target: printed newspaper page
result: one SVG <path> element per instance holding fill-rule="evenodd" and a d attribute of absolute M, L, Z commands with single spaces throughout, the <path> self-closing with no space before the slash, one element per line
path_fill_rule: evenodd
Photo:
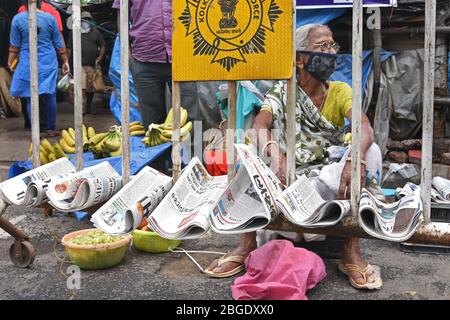
<path fill-rule="evenodd" d="M 11 205 L 32 207 L 30 206 L 38 206 L 47 201 L 46 192 L 49 183 L 51 183 L 53 179 L 56 179 L 66 174 L 75 172 L 75 166 L 66 158 L 62 158 L 24 173 L 1 183 L 0 184 L 0 197 L 2 197 L 5 202 Z"/>
<path fill-rule="evenodd" d="M 149 228 L 156 232 L 163 237 L 169 239 L 185 239 L 200 238 L 208 232 L 209 228 L 208 216 L 225 190 L 227 186 L 227 176 L 222 176 L 214 177 L 210 176 L 198 158 L 194 157 L 183 171 L 180 177 L 164 199 L 149 217 Z"/>
<path fill-rule="evenodd" d="M 450 205 L 450 180 L 440 177 L 434 177 L 432 180 L 432 188 L 431 190 L 432 200 L 439 203 L 449 203 Z"/>
<path fill-rule="evenodd" d="M 363 188 L 360 201 L 359 218 L 360 224 L 367 233 L 377 238 L 391 241 L 402 242 L 408 240 L 414 233 L 423 219 L 422 214 L 423 209 L 420 194 L 420 187 L 417 187 L 414 191 L 406 195 L 398 201 L 394 203 L 388 204 L 383 203 L 375 198 L 368 190 Z"/>
<path fill-rule="evenodd" d="M 263 228 L 269 224 L 272 218 L 278 214 L 275 204 L 275 198 L 282 191 L 280 182 L 267 165 L 245 145 L 241 144 L 236 144 L 237 156 L 240 167 L 237 173 L 209 216 L 210 224 L 213 231 L 217 233 L 230 234 L 249 232 Z"/>
<path fill-rule="evenodd" d="M 290 222 L 306 228 L 310 227 L 324 227 L 337 224 L 350 210 L 350 202 L 345 200 L 343 201 L 338 200 L 328 201 L 323 200 L 319 193 L 315 189 L 313 185 L 305 175 L 301 175 L 293 184 L 277 197 L 277 205 L 280 210 Z"/>
<path fill-rule="evenodd" d="M 83 210 L 105 201 L 110 198 L 122 188 L 122 178 L 110 164 L 106 161 L 94 166 L 86 168 L 82 171 L 67 175 L 66 177 L 58 179 L 49 184 L 47 195 L 51 205 L 56 209 L 63 212 L 69 212 Z"/>
<path fill-rule="evenodd" d="M 153 197 L 155 189 L 160 189 L 164 192 L 170 189 L 172 179 L 169 177 L 149 167 L 145 167 L 115 195 L 98 210 L 94 214 L 91 219 L 94 225 L 109 234 L 115 234 L 119 235 L 128 233 L 134 230 L 140 223 L 142 219 L 127 219 L 127 211 L 146 196 Z M 154 199 L 152 203 L 156 203 L 156 199 Z"/>

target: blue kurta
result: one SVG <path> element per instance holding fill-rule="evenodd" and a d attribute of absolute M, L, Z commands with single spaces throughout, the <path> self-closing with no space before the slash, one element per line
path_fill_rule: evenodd
<path fill-rule="evenodd" d="M 56 53 L 56 49 L 64 48 L 60 33 L 54 17 L 47 13 L 38 10 L 37 15 L 38 37 L 37 43 L 38 49 L 38 68 L 39 94 L 54 94 L 56 90 L 58 71 L 58 62 Z M 30 73 L 28 16 L 28 12 L 23 12 L 14 17 L 12 23 L 10 41 L 10 45 L 20 49 L 19 63 L 13 76 L 10 91 L 11 96 L 18 97 L 30 97 Z"/>

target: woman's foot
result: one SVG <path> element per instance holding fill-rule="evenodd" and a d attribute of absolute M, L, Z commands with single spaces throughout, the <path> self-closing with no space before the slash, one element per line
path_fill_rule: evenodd
<path fill-rule="evenodd" d="M 59 132 L 51 130 L 48 130 L 47 137 L 57 137 L 61 135 Z"/>
<path fill-rule="evenodd" d="M 239 244 L 233 251 L 222 257 L 213 261 L 207 269 L 210 273 L 216 274 L 218 275 L 223 274 L 238 268 L 243 262 L 228 261 L 220 264 L 220 260 L 223 260 L 228 257 L 234 256 L 243 257 L 242 261 L 254 250 L 257 248 L 256 237 L 256 232 L 251 233 L 243 234 Z"/>

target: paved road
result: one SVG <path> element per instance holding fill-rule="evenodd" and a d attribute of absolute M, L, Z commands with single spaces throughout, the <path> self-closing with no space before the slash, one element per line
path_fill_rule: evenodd
<path fill-rule="evenodd" d="M 233 279 L 213 279 L 205 277 L 186 256 L 178 253 L 156 254 L 142 253 L 131 247 L 120 265 L 111 269 L 99 271 L 81 271 L 81 290 L 68 290 L 67 285 L 67 268 L 70 264 L 61 262 L 60 257 L 64 257 L 64 248 L 56 241 L 63 235 L 71 231 L 92 227 L 88 221 L 78 221 L 66 214 L 60 214 L 46 219 L 39 210 L 21 210 L 9 208 L 5 216 L 17 222 L 18 226 L 28 232 L 38 252 L 37 258 L 30 269 L 18 269 L 12 265 L 6 252 L 13 240 L 0 231 L 0 299 L 168 299 L 191 299 L 195 300 L 214 299 L 231 299 L 230 289 Z M 336 266 L 338 260 L 325 260 L 328 275 L 325 280 L 307 294 L 309 299 L 450 299 L 450 255 L 411 254 L 400 251 L 398 245 L 385 242 L 364 240 L 363 249 L 365 256 L 373 263 L 380 265 L 384 281 L 382 290 L 371 292 L 360 292 L 350 287 L 345 277 L 338 272 Z M 214 235 L 201 240 L 185 241 L 182 245 L 185 249 L 198 250 L 211 250 L 225 252 L 238 242 L 237 236 L 225 237 Z M 212 257 L 206 254 L 197 254 L 196 257 L 202 265 L 207 265 Z"/>

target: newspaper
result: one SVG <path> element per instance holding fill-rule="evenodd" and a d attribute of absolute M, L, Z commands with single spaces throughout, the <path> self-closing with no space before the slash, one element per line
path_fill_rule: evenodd
<path fill-rule="evenodd" d="M 344 216 L 350 212 L 350 201 L 346 200 L 341 200 L 325 201 L 315 189 L 313 185 L 305 175 L 301 175 L 293 184 L 277 197 L 276 201 L 279 209 L 289 221 L 297 225 L 307 228 L 325 227 L 337 224 Z"/>
<path fill-rule="evenodd" d="M 263 228 L 269 224 L 271 220 L 277 216 L 279 212 L 276 203 L 276 198 L 282 191 L 282 185 L 280 181 L 269 167 L 255 154 L 250 149 L 246 144 L 235 144 L 235 147 L 240 166 L 236 175 L 221 197 L 209 216 L 210 225 L 213 231 L 217 233 L 228 234 L 234 234 L 254 231 Z"/>
<path fill-rule="evenodd" d="M 0 183 L 0 196 L 7 204 L 12 205 L 30 207 L 40 206 L 42 204 L 48 201 L 46 193 L 49 184 L 55 179 L 61 178 L 65 175 L 75 172 L 75 166 L 66 158 L 62 158 L 24 173 L 20 175 Z"/>
<path fill-rule="evenodd" d="M 434 177 L 432 180 L 431 197 L 433 202 L 441 203 L 450 204 L 450 180 L 440 177 Z"/>
<path fill-rule="evenodd" d="M 360 200 L 359 217 L 359 222 L 363 229 L 370 235 L 377 238 L 390 241 L 401 242 L 408 240 L 416 231 L 423 219 L 422 214 L 423 208 L 420 196 L 420 188 L 418 185 L 412 192 L 406 193 L 398 202 L 387 204 L 378 200 L 367 190 L 363 188 Z"/>
<path fill-rule="evenodd" d="M 47 195 L 50 205 L 59 211 L 66 212 L 80 211 L 106 201 L 121 189 L 122 185 L 122 178 L 117 172 L 109 163 L 105 161 L 97 165 L 86 168 L 79 172 L 73 173 L 53 181 L 48 186 Z"/>
<path fill-rule="evenodd" d="M 92 215 L 91 221 L 97 227 L 109 234 L 122 235 L 130 232 L 137 228 L 141 223 L 156 207 L 172 186 L 172 179 L 169 177 L 149 167 L 145 167 L 114 196 Z"/>
<path fill-rule="evenodd" d="M 148 218 L 149 224 L 149 228 L 156 232 L 163 237 L 169 239 L 180 239 L 199 238 L 206 234 L 209 229 L 208 215 L 217 202 L 220 196 L 225 190 L 227 186 L 227 176 L 212 177 L 206 170 L 198 158 L 194 157 L 183 171 L 181 175 L 168 194 Z"/>

